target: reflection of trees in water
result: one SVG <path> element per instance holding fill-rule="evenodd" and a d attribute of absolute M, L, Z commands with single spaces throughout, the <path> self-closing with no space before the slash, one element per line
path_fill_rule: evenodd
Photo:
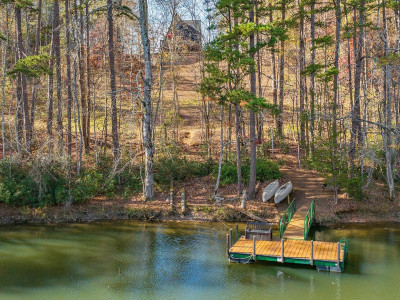
<path fill-rule="evenodd" d="M 0 231 L 0 291 L 10 292 L 22 289 L 39 288 L 55 290 L 76 285 L 83 286 L 89 281 L 101 289 L 109 286 L 111 290 L 140 296 L 164 294 L 168 297 L 184 296 L 201 291 L 215 291 L 215 297 L 234 297 L 238 295 L 238 286 L 241 291 L 256 289 L 262 292 L 282 294 L 281 288 L 287 294 L 287 288 L 295 284 L 308 288 L 315 285 L 315 294 L 326 284 L 327 277 L 337 275 L 317 273 L 313 267 L 299 265 L 284 266 L 279 263 L 257 262 L 251 265 L 228 263 L 226 256 L 226 229 L 217 224 L 166 224 L 131 222 L 122 222 L 117 224 L 107 223 L 84 225 L 45 226 L 39 227 L 22 226 Z M 353 227 L 330 230 L 320 229 L 313 233 L 316 240 L 338 241 L 342 236 L 350 239 L 349 260 L 343 276 L 358 274 L 341 283 L 341 294 L 348 280 L 372 280 L 371 268 L 385 281 L 398 267 L 398 257 L 400 253 L 400 227 L 393 226 L 386 229 L 382 226 L 351 226 Z M 333 292 L 340 287 L 332 286 Z"/>

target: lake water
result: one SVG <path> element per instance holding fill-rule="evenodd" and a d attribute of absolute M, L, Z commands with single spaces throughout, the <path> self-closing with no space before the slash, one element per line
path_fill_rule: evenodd
<path fill-rule="evenodd" d="M 132 221 L 128 222 L 42 226 L 22 226 L 0 227 L 0 299 L 229 299 L 400 299 L 400 225 L 355 226 L 333 229 L 318 229 L 313 233 L 315 240 L 338 241 L 340 237 L 349 237 L 349 260 L 344 273 L 334 273 L 318 272 L 312 267 L 259 262 L 245 265 L 229 263 L 226 254 L 226 239 L 227 227 L 219 223 L 208 224 L 178 223 L 146 223 Z"/>

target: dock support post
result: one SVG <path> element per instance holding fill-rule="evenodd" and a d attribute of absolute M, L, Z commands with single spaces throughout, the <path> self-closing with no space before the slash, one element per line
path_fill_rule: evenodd
<path fill-rule="evenodd" d="M 281 239 L 281 262 L 284 263 L 284 239 Z"/>
<path fill-rule="evenodd" d="M 231 228 L 229 232 L 230 238 L 230 247 L 232 247 L 233 239 L 233 233 Z"/>
<path fill-rule="evenodd" d="M 314 261 L 313 256 L 313 249 L 314 251 L 313 246 L 313 240 L 311 240 L 311 265 L 313 265 L 313 259 Z"/>
<path fill-rule="evenodd" d="M 253 236 L 253 258 L 255 262 L 256 260 L 256 238 L 257 237 Z"/>
<path fill-rule="evenodd" d="M 239 240 L 239 231 L 238 224 L 236 224 L 236 240 Z"/>
<path fill-rule="evenodd" d="M 230 248 L 230 238 L 228 233 L 227 236 L 227 254 L 229 258 Z"/>
<path fill-rule="evenodd" d="M 341 268 L 340 267 L 340 242 L 338 242 L 337 245 L 337 251 L 338 255 L 337 260 L 337 267 Z"/>

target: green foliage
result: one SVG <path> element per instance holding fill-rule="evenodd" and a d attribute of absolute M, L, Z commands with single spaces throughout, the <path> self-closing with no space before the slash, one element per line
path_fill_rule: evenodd
<path fill-rule="evenodd" d="M 361 177 L 353 177 L 355 178 L 348 179 L 346 180 L 345 185 L 347 191 L 350 197 L 356 200 L 360 201 L 363 199 L 363 195 L 362 186 L 363 181 Z"/>
<path fill-rule="evenodd" d="M 155 181 L 159 184 L 166 186 L 170 185 L 171 181 L 179 181 L 184 180 L 188 178 L 201 177 L 205 176 L 211 173 L 214 167 L 215 163 L 211 159 L 203 162 L 199 161 L 190 161 L 177 155 L 174 155 L 169 157 L 161 157 L 156 160 L 154 164 L 155 174 Z"/>
<path fill-rule="evenodd" d="M 281 177 L 281 172 L 280 172 L 278 164 L 274 162 L 260 158 L 258 158 L 256 164 L 257 165 L 256 172 L 256 179 L 259 181 L 265 181 L 273 179 L 277 179 Z M 227 161 L 222 164 L 221 171 L 221 175 L 220 184 L 223 186 L 235 183 L 237 182 L 237 167 L 235 163 Z M 242 177 L 244 182 L 248 185 L 250 174 L 250 161 L 245 161 L 242 165 Z M 213 171 L 213 176 L 216 178 L 218 174 L 218 166 L 216 166 Z"/>
<path fill-rule="evenodd" d="M 310 75 L 318 73 L 320 70 L 324 68 L 324 65 L 320 64 L 311 64 L 307 66 L 306 66 L 305 70 L 300 74 L 303 75 Z"/>
<path fill-rule="evenodd" d="M 222 164 L 221 169 L 220 185 L 223 186 L 235 183 L 237 182 L 237 165 L 231 162 L 226 162 Z M 218 166 L 216 166 L 213 171 L 213 177 L 217 179 L 218 173 Z"/>
<path fill-rule="evenodd" d="M 93 169 L 91 170 L 84 170 L 81 175 L 76 181 L 72 190 L 72 194 L 75 202 L 81 202 L 90 198 L 94 196 L 100 189 L 103 181 L 103 177 L 102 173 L 97 170 Z"/>
<path fill-rule="evenodd" d="M 49 68 L 49 61 L 51 58 L 49 55 L 43 54 L 41 55 L 31 55 L 17 61 L 14 67 L 8 74 L 14 77 L 18 74 L 24 74 L 29 77 L 37 78 L 45 74 L 50 74 L 51 72 Z"/>
<path fill-rule="evenodd" d="M 33 1 L 31 0 L 1 0 L 0 3 L 1 4 L 9 4 L 14 3 L 16 8 L 25 8 L 33 6 Z"/>
<path fill-rule="evenodd" d="M 328 82 L 331 81 L 334 75 L 339 74 L 339 70 L 333 66 L 332 66 L 327 71 L 320 74 L 316 76 L 324 82 Z"/>
<path fill-rule="evenodd" d="M 140 192 L 142 188 L 142 184 L 140 176 L 140 168 L 132 163 L 122 161 L 122 167 L 119 171 L 119 183 L 117 176 L 112 173 L 113 168 L 112 159 L 107 158 L 100 158 L 100 162 L 89 168 L 84 168 L 79 176 L 72 174 L 69 170 L 68 164 L 63 164 L 56 162 L 47 162 L 35 161 L 27 163 L 11 162 L 8 160 L 0 160 L 0 201 L 9 205 L 22 206 L 29 206 L 33 207 L 66 203 L 66 201 L 77 202 L 82 202 L 96 196 L 105 195 L 109 197 L 114 197 L 121 194 L 124 197 L 128 197 L 135 193 Z M 200 168 L 197 172 L 204 172 Z"/>
<path fill-rule="evenodd" d="M 311 51 L 312 50 L 320 48 L 324 48 L 325 46 L 327 47 L 333 45 L 334 41 L 333 42 L 333 38 L 331 35 L 327 35 L 325 36 L 324 36 L 317 38 L 314 39 L 314 47 L 311 47 Z"/>
<path fill-rule="evenodd" d="M 65 181 L 59 164 L 54 163 L 43 168 L 33 163 L 26 163 L 26 164 L 11 162 L 7 160 L 0 160 L 0 201 L 10 205 L 19 205 L 40 206 L 59 203 L 63 200 L 62 197 L 66 195 Z"/>
<path fill-rule="evenodd" d="M 237 18 L 243 21 L 233 27 L 227 26 L 223 20 L 220 24 L 221 33 L 215 39 L 205 46 L 204 54 L 205 60 L 205 73 L 199 90 L 204 97 L 208 97 L 220 103 L 228 101 L 231 103 L 240 104 L 250 110 L 257 111 L 264 109 L 268 109 L 274 114 L 278 113 L 277 107 L 268 103 L 264 98 L 260 98 L 246 90 L 246 86 L 244 80 L 248 74 L 255 71 L 256 68 L 253 56 L 257 51 L 267 46 L 272 48 L 278 40 L 284 40 L 288 38 L 287 33 L 287 24 L 276 22 L 265 24 L 257 24 L 248 21 L 249 12 L 252 8 L 251 2 L 244 0 L 220 0 L 216 2 L 217 15 L 223 16 L 227 19 L 232 18 Z M 257 34 L 261 34 L 265 36 L 265 41 L 257 43 L 250 48 L 249 37 Z M 258 12 L 267 10 L 260 4 Z"/>

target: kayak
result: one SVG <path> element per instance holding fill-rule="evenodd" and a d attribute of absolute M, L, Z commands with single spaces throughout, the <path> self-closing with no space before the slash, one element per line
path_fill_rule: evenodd
<path fill-rule="evenodd" d="M 274 198 L 274 202 L 276 203 L 280 203 L 282 200 L 286 199 L 288 195 L 292 192 L 293 188 L 291 181 L 288 182 L 280 187 L 280 188 L 276 190 Z"/>
<path fill-rule="evenodd" d="M 275 181 L 266 186 L 263 192 L 262 199 L 263 202 L 266 202 L 273 197 L 274 197 L 276 191 L 278 190 L 279 186 L 279 180 L 275 180 Z"/>

